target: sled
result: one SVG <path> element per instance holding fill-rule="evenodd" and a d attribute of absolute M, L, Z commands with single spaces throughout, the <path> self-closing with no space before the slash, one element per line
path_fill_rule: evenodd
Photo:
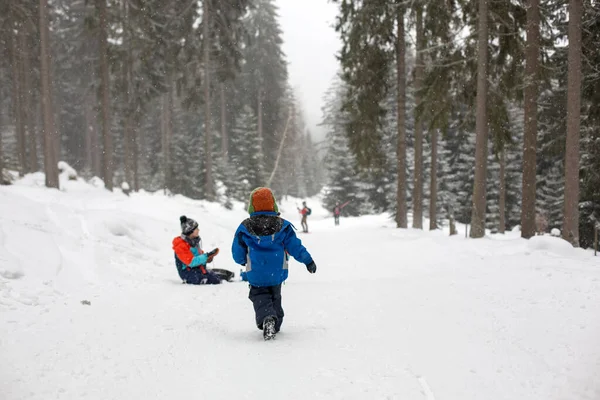
<path fill-rule="evenodd" d="M 229 282 L 233 281 L 234 276 L 235 276 L 234 272 L 225 269 L 215 268 L 213 269 L 208 269 L 217 275 L 221 280 L 225 280 Z"/>

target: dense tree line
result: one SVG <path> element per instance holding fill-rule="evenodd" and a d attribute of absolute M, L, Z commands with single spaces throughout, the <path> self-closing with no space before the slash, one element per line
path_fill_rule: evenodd
<path fill-rule="evenodd" d="M 288 85 L 287 62 L 282 49 L 282 33 L 274 0 L 214 0 L 192 1 L 158 0 L 42 0 L 36 2 L 18 1 L 0 2 L 0 168 L 17 170 L 21 174 L 44 170 L 48 187 L 59 187 L 57 161 L 65 160 L 87 177 L 100 176 L 108 190 L 126 181 L 134 190 L 158 190 L 227 203 L 233 198 L 245 201 L 250 188 L 266 184 L 269 177 L 276 194 L 303 196 L 315 195 L 321 188 L 320 160 L 310 134 L 304 124 L 300 105 Z M 284 160 L 274 171 L 276 153 L 281 146 Z"/>
<path fill-rule="evenodd" d="M 548 229 L 560 228 L 564 238 L 576 246 L 590 246 L 594 227 L 600 217 L 600 113 L 598 67 L 600 63 L 600 3 L 589 0 L 472 1 L 460 0 L 403 1 L 363 0 L 335 0 L 340 5 L 336 28 L 342 40 L 339 75 L 326 97 L 324 124 L 328 130 L 329 151 L 326 157 L 328 180 L 325 203 L 329 208 L 337 201 L 352 200 L 346 211 L 353 215 L 384 210 L 394 213 L 398 227 L 407 227 L 407 210 L 412 210 L 412 227 L 421 228 L 424 214 L 430 218 L 430 229 L 434 229 L 448 217 L 470 224 L 470 237 L 483 237 L 486 228 L 500 233 L 520 224 L 522 236 L 528 238 L 536 233 L 536 219 L 548 220 Z"/>

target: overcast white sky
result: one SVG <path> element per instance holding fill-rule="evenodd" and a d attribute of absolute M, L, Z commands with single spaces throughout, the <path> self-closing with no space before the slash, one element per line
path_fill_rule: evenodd
<path fill-rule="evenodd" d="M 284 43 L 283 48 L 289 64 L 288 68 L 291 84 L 302 103 L 308 126 L 313 134 L 315 142 L 325 138 L 322 129 L 316 126 L 322 119 L 321 109 L 323 96 L 338 70 L 338 63 L 335 57 L 341 45 L 339 38 L 333 27 L 337 10 L 337 5 L 329 3 L 328 0 L 275 0 L 279 8 L 280 20 Z"/>

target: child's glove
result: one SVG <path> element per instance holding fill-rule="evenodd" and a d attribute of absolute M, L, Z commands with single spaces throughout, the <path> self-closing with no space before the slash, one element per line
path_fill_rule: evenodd
<path fill-rule="evenodd" d="M 200 265 L 205 265 L 207 261 L 208 257 L 207 253 L 204 253 L 195 257 L 198 261 Z"/>
<path fill-rule="evenodd" d="M 248 281 L 247 274 L 247 272 L 240 270 L 240 277 L 242 281 Z"/>
<path fill-rule="evenodd" d="M 315 262 L 313 261 L 310 262 L 312 263 L 307 264 L 306 267 L 309 273 L 315 273 L 317 268 Z"/>
<path fill-rule="evenodd" d="M 207 255 L 207 263 L 208 263 L 212 262 L 214 257 L 219 253 L 219 248 L 216 248 L 210 251 L 211 252 L 206 253 Z"/>

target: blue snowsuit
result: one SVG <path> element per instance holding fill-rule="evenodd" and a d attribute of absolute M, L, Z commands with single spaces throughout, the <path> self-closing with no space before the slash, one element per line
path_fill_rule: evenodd
<path fill-rule="evenodd" d="M 288 267 L 289 255 L 293 256 L 296 260 L 307 265 L 313 261 L 311 256 L 296 235 L 290 222 L 279 217 L 277 212 L 263 211 L 250 214 L 250 218 L 243 221 L 238 228 L 235 234 L 232 245 L 232 254 L 235 262 L 246 267 L 245 275 L 250 285 L 250 292 L 249 297 L 254 306 L 257 326 L 262 330 L 262 321 L 267 317 L 276 317 L 276 331 L 280 330 L 284 314 L 281 304 L 281 284 L 288 278 Z"/>

